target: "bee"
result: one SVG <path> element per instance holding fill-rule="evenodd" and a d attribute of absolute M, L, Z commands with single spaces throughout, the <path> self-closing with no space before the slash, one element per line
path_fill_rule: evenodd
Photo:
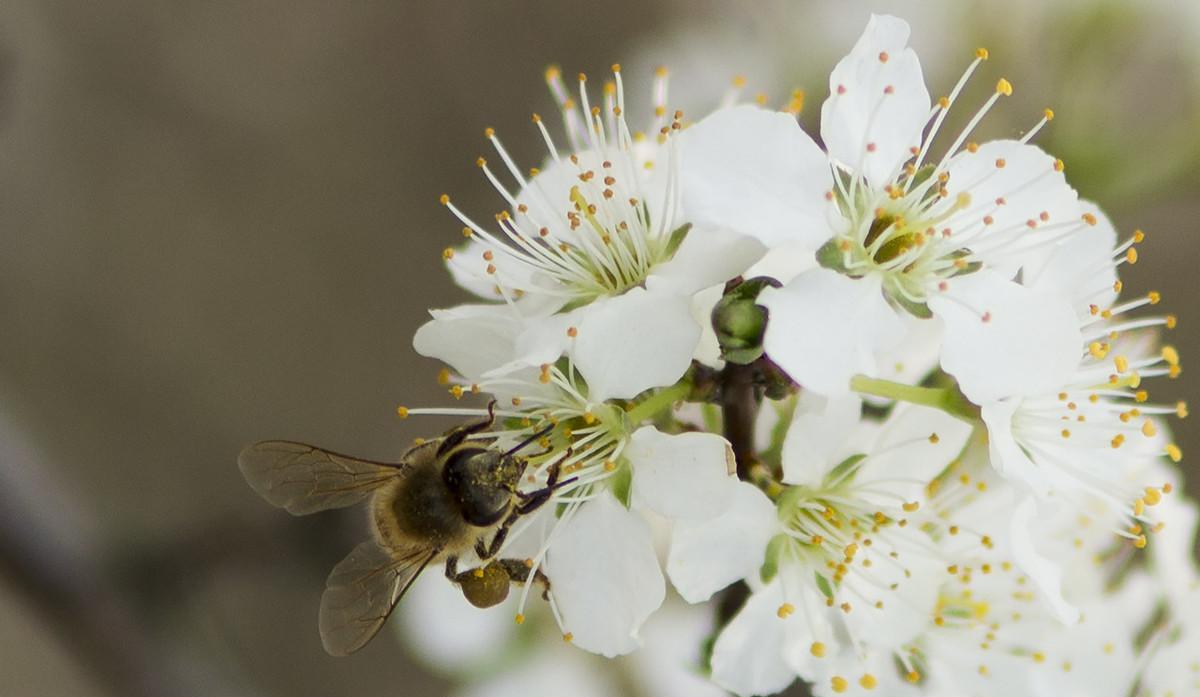
<path fill-rule="evenodd" d="M 263 441 L 247 447 L 238 456 L 238 465 L 248 484 L 268 502 L 297 516 L 346 507 L 368 500 L 373 538 L 358 545 L 329 575 L 320 605 L 319 629 L 324 649 L 333 656 L 346 656 L 364 647 L 377 633 L 421 572 L 431 565 L 444 563 L 447 578 L 459 585 L 467 600 L 478 607 L 491 607 L 506 599 L 511 583 L 529 583 L 532 570 L 524 560 L 496 558 L 514 522 L 549 502 L 553 492 L 571 481 L 559 481 L 560 467 L 571 451 L 548 466 L 544 488 L 524 493 L 517 488 L 529 462 L 516 454 L 549 432 L 551 426 L 504 452 L 495 447 L 495 438 L 470 437 L 490 429 L 495 419 L 493 401 L 484 420 L 454 428 L 437 438 L 416 444 L 395 463 L 377 462 L 343 455 L 306 444 L 283 440 Z M 486 566 L 459 573 L 458 557 L 471 549 Z M 549 580 L 538 570 L 532 577 L 549 593 Z"/>

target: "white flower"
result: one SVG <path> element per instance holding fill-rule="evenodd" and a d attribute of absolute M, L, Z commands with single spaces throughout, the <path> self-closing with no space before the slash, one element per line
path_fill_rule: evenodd
<path fill-rule="evenodd" d="M 906 331 L 897 314 L 942 318 L 947 336 L 943 364 L 971 398 L 995 383 L 1041 385 L 1053 382 L 1068 366 L 1077 337 L 1060 294 L 1018 286 L 1011 279 L 1035 250 L 1051 247 L 1095 218 L 1085 216 L 1057 161 L 1027 142 L 1052 116 L 1051 112 L 1020 141 L 968 142 L 971 132 L 994 103 L 1013 89 L 1006 79 L 936 163 L 925 164 L 946 113 L 986 54 L 982 49 L 954 89 L 931 108 L 917 56 L 907 45 L 909 26 L 895 17 L 873 16 L 858 43 L 830 74 L 831 93 L 822 110 L 821 132 L 828 151 L 823 153 L 789 115 L 743 106 L 720 111 L 684 132 L 681 150 L 685 215 L 698 224 L 718 224 L 774 243 L 797 239 L 816 252 L 823 267 L 802 272 L 781 289 L 765 291 L 759 299 L 772 313 L 764 344 L 770 357 L 805 387 L 828 394 L 845 392 L 854 373 L 877 374 L 876 353 L 898 345 Z M 953 355 L 957 334 L 982 337 L 996 359 L 986 362 L 992 380 L 978 383 L 976 373 L 959 375 Z"/>
<path fill-rule="evenodd" d="M 541 434 L 534 453 L 523 453 L 530 463 L 525 488 L 531 492 L 544 486 L 551 463 L 561 462 L 560 486 L 543 510 L 517 522 L 498 556 L 528 560 L 531 574 L 543 569 L 551 582 L 550 601 L 565 636 L 583 649 L 608 656 L 630 653 L 640 645 L 638 629 L 663 601 L 666 586 L 642 511 L 650 511 L 671 520 L 702 520 L 722 514 L 729 506 L 735 489 L 728 444 L 719 435 L 704 433 L 666 434 L 639 423 L 671 405 L 680 395 L 680 388 L 646 396 L 641 402 L 625 405 L 594 401 L 575 372 L 546 364 L 538 369 L 524 368 L 472 382 L 443 373 L 440 377 L 456 396 L 478 392 L 494 393 L 500 405 L 494 412 L 507 426 L 477 436 L 498 439 L 495 447 L 508 448 Z M 483 408 L 402 409 L 401 414 L 485 415 Z M 519 618 L 535 584 L 524 585 L 517 608 Z M 463 559 L 462 566 L 469 569 L 473 560 Z"/>
<path fill-rule="evenodd" d="M 932 612 L 938 580 L 945 565 L 922 527 L 925 486 L 952 461 L 966 441 L 971 427 L 935 409 L 904 406 L 876 431 L 860 422 L 860 401 L 850 396 L 831 401 L 805 392 L 796 409 L 782 454 L 784 481 L 791 485 L 778 492 L 774 502 L 750 484 L 743 484 L 728 513 L 708 521 L 677 523 L 667 566 L 672 581 L 687 600 L 702 600 L 737 578 L 745 578 L 758 589 L 717 639 L 712 660 L 714 681 L 739 694 L 765 694 L 781 690 L 798 676 L 809 678 L 822 674 L 822 659 L 861 654 L 864 645 L 894 648 L 921 631 Z M 870 685 L 876 680 L 867 664 L 858 664 L 859 679 Z"/>
<path fill-rule="evenodd" d="M 461 250 L 447 249 L 444 256 L 460 285 L 498 303 L 434 311 L 432 320 L 417 332 L 413 343 L 419 353 L 446 361 L 463 374 L 476 379 L 495 369 L 552 362 L 565 352 L 570 355 L 597 400 L 632 397 L 649 388 L 672 384 L 682 376 L 697 350 L 701 328 L 691 315 L 691 299 L 698 291 L 737 276 L 763 253 L 758 242 L 708 226 L 689 226 L 679 211 L 676 153 L 670 138 L 682 115 L 666 113 L 664 81 L 659 81 L 650 138 L 629 128 L 619 66 L 614 66 L 614 81 L 606 85 L 603 106 L 591 107 L 582 74 L 578 101 L 568 94 L 556 69 L 546 77 L 561 107 L 570 150 L 561 154 L 540 117 L 533 116 L 550 152 L 547 166 L 526 179 L 489 128 L 487 135 L 517 187 L 514 194 L 481 157 L 477 163 L 508 207 L 496 216 L 493 230 L 471 219 L 444 195 L 442 201 L 464 225 L 463 232 L 471 241 Z"/>

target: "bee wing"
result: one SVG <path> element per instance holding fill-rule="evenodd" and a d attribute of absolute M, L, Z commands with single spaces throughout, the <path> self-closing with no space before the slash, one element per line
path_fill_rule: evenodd
<path fill-rule="evenodd" d="M 319 627 L 323 645 L 327 652 L 335 656 L 345 656 L 357 651 L 370 641 L 380 629 L 401 598 L 424 568 L 438 556 L 441 549 L 417 545 L 395 550 L 384 548 L 374 540 L 359 545 L 333 569 L 327 581 L 327 587 L 322 597 L 319 618 Z"/>
<path fill-rule="evenodd" d="M 343 455 L 305 444 L 287 441 L 264 441 L 247 447 L 239 454 L 238 465 L 249 485 L 271 504 L 285 509 L 296 516 L 352 505 L 362 500 L 380 486 L 402 474 L 407 467 L 402 464 L 380 463 Z"/>

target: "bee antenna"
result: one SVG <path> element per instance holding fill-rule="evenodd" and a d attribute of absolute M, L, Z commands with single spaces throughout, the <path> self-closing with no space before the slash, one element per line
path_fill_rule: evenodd
<path fill-rule="evenodd" d="M 533 434 L 526 439 L 522 441 L 512 448 L 504 453 L 504 456 L 510 456 L 529 446 L 531 444 L 539 440 L 546 435 L 553 431 L 554 425 L 552 424 Z"/>

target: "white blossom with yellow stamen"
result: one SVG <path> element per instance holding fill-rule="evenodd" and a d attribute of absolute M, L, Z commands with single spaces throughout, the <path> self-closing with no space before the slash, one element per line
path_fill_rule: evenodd
<path fill-rule="evenodd" d="M 702 328 L 692 317 L 691 298 L 699 291 L 736 277 L 763 253 L 759 242 L 708 226 L 692 226 L 680 212 L 677 155 L 671 134 L 681 127 L 681 113 L 666 113 L 665 76 L 657 82 L 650 136 L 629 128 L 619 66 L 614 66 L 614 81 L 606 86 L 602 106 L 589 104 L 585 77 L 580 75 L 578 101 L 568 93 L 556 68 L 546 76 L 562 112 L 569 149 L 561 152 L 540 116 L 533 116 L 550 154 L 545 168 L 524 175 L 489 128 L 486 134 L 516 188 L 511 191 L 482 156 L 476 163 L 507 206 L 488 227 L 472 219 L 445 195 L 441 200 L 462 223 L 469 242 L 463 250 L 447 249 L 444 256 L 459 284 L 499 303 L 471 305 L 433 312 L 433 319 L 418 331 L 413 341 L 418 353 L 444 360 L 466 375 L 478 378 L 491 370 L 552 362 L 567 352 L 597 399 L 630 398 L 649 388 L 670 385 L 681 377 L 698 349 Z"/>
<path fill-rule="evenodd" d="M 710 520 L 677 523 L 668 562 L 668 574 L 686 600 L 701 602 L 729 583 L 744 578 L 757 589 L 715 642 L 712 664 L 714 681 L 739 695 L 766 694 L 781 690 L 798 677 L 809 679 L 821 674 L 824 659 L 844 655 L 865 656 L 865 646 L 893 649 L 920 633 L 932 612 L 939 576 L 947 564 L 925 529 L 926 516 L 921 512 L 927 484 L 955 458 L 970 434 L 970 426 L 935 409 L 904 405 L 877 430 L 860 419 L 861 403 L 854 396 L 828 400 L 807 392 L 801 398 L 788 431 L 782 459 L 785 486 L 775 492 L 774 501 L 754 486 L 743 483 L 728 512 Z M 877 679 L 869 662 L 861 662 L 854 671 L 837 677 L 873 685 Z"/>
<path fill-rule="evenodd" d="M 803 271 L 782 288 L 765 291 L 759 299 L 772 313 L 764 344 L 769 355 L 803 386 L 828 394 L 844 393 L 853 374 L 877 375 L 876 354 L 900 343 L 906 332 L 901 316 L 940 317 L 947 335 L 942 366 L 958 378 L 967 396 L 984 398 L 998 385 L 1052 386 L 1070 368 L 1077 336 L 1062 294 L 1034 290 L 1011 281 L 1024 262 L 1095 220 L 1081 210 L 1075 191 L 1065 181 L 1062 164 L 1027 142 L 1054 115 L 1048 109 L 1039 124 L 1020 140 L 969 143 L 972 131 L 999 98 L 1012 93 L 1012 85 L 1001 78 L 992 96 L 935 162 L 929 154 L 949 109 L 988 52 L 982 49 L 953 90 L 931 107 L 917 56 L 907 45 L 909 25 L 893 16 L 873 16 L 860 40 L 830 75 L 830 94 L 822 110 L 823 152 L 800 128 L 793 116 L 742 105 L 715 113 L 684 133 L 681 150 L 684 212 L 695 223 L 718 224 L 775 244 L 800 241 L 816 254 L 823 267 Z M 990 364 L 990 376 L 958 375 L 952 340 L 959 333 L 982 336 L 1005 361 Z"/>
<path fill-rule="evenodd" d="M 519 553 L 534 573 L 542 569 L 551 581 L 550 604 L 565 636 L 581 648 L 610 657 L 631 652 L 639 646 L 638 628 L 662 603 L 666 587 L 643 512 L 651 512 L 670 521 L 700 521 L 722 514 L 730 506 L 735 486 L 728 443 L 721 436 L 709 433 L 666 434 L 643 422 L 670 408 L 686 385 L 647 395 L 640 403 L 616 404 L 592 400 L 587 386 L 570 365 L 523 368 L 472 382 L 443 372 L 439 377 L 457 398 L 473 392 L 494 395 L 498 428 L 471 437 L 496 440 L 496 447 L 509 448 L 535 437 L 538 441 L 522 454 L 529 462 L 523 490 L 533 492 L 545 487 L 551 464 L 559 463 L 559 483 L 551 499 L 537 514 L 518 520 L 498 556 Z M 401 416 L 425 415 L 485 416 L 486 408 L 400 408 Z M 536 583 L 523 587 L 517 613 L 521 613 Z M 468 569 L 474 560 L 463 559 L 462 565 Z"/>

